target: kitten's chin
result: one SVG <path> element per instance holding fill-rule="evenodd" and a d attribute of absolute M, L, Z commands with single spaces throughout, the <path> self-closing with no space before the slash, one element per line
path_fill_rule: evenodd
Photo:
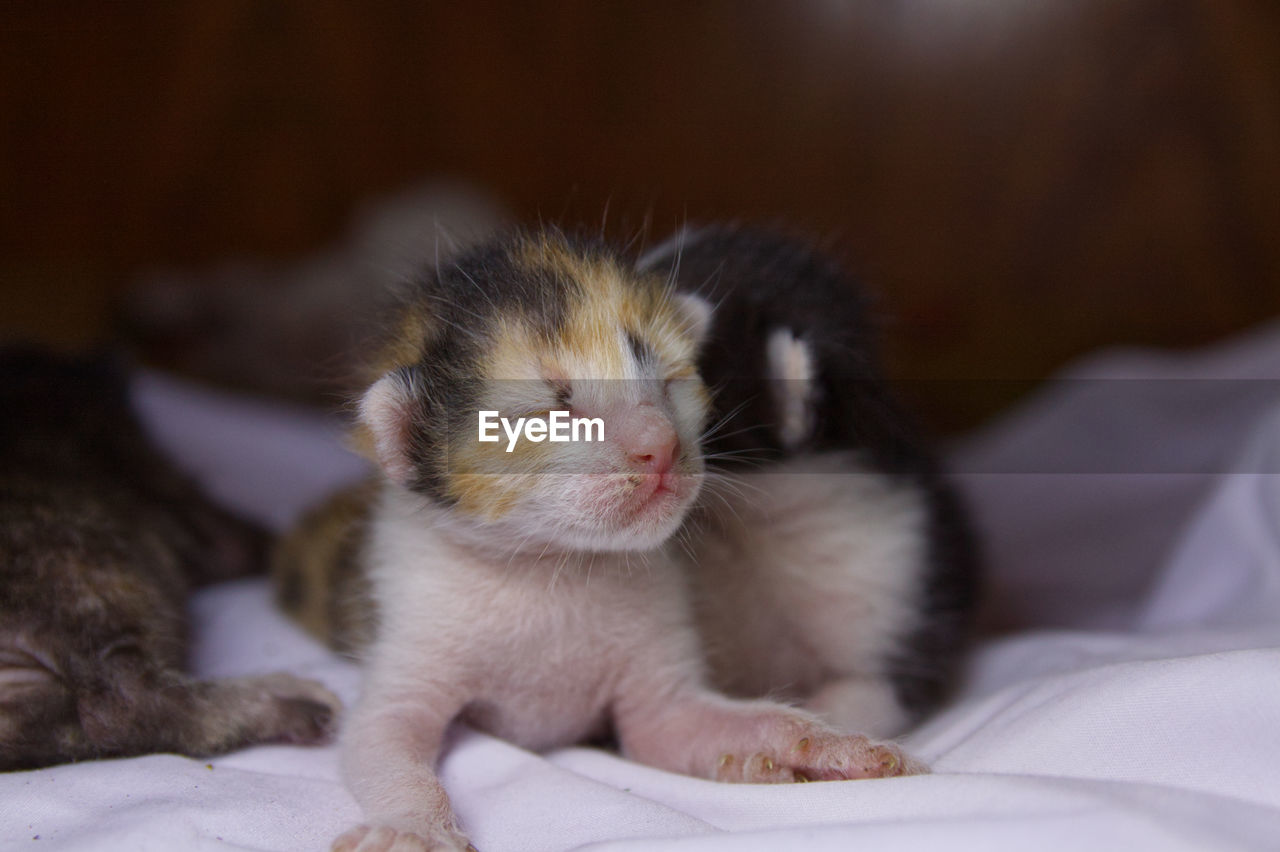
<path fill-rule="evenodd" d="M 685 519 L 701 486 L 702 476 L 679 475 L 647 483 L 622 502 L 609 514 L 593 537 L 595 541 L 593 549 L 621 551 L 626 550 L 648 550 L 661 546 L 675 534 Z"/>
<path fill-rule="evenodd" d="M 553 500 L 548 493 L 545 502 L 533 500 L 499 519 L 489 519 L 454 510 L 443 512 L 436 523 L 470 545 L 499 552 L 512 543 L 519 552 L 542 554 L 575 551 L 615 552 L 652 550 L 662 546 L 679 530 L 700 491 L 704 476 L 699 472 L 659 476 L 655 481 L 639 480 L 634 476 L 591 477 L 592 488 L 550 510 L 545 505 Z"/>
<path fill-rule="evenodd" d="M 637 529 L 588 531 L 576 531 L 562 538 L 562 546 L 576 550 L 602 552 L 642 552 L 656 549 L 664 545 L 679 528 L 684 516 L 683 513 L 668 523 L 648 528 Z"/>
<path fill-rule="evenodd" d="M 555 549 L 604 552 L 641 551 L 653 550 L 665 544 L 682 525 L 701 486 L 702 476 L 682 475 L 677 480 L 642 489 L 628 489 L 626 493 L 605 501 L 596 493 L 588 507 L 562 514 L 553 521 L 545 518 L 533 528 L 523 533 L 530 540 L 540 538 Z"/>

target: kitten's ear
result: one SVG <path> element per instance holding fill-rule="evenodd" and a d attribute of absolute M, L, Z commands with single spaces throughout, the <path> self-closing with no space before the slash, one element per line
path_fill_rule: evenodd
<path fill-rule="evenodd" d="M 709 302 L 697 295 L 685 293 L 679 293 L 674 297 L 679 311 L 687 326 L 695 338 L 697 343 L 700 347 L 710 330 L 713 318 L 713 307 Z"/>
<path fill-rule="evenodd" d="M 410 452 L 415 398 L 412 373 L 407 369 L 400 369 L 384 375 L 367 390 L 359 402 L 358 417 L 372 439 L 372 454 L 385 473 L 395 482 L 404 485 L 411 480 L 414 470 Z"/>

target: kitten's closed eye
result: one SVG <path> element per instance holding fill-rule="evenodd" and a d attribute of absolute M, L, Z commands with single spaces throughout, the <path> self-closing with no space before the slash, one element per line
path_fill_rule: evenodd
<path fill-rule="evenodd" d="M 572 386 L 567 380 L 559 379 L 546 379 L 548 385 L 553 391 L 555 395 L 555 408 L 563 410 L 569 408 L 572 395 Z"/>

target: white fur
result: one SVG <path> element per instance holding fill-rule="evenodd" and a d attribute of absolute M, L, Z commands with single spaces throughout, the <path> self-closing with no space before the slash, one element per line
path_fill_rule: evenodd
<path fill-rule="evenodd" d="M 575 743 L 612 728 L 625 754 L 646 764 L 703 777 L 754 782 L 882 776 L 925 771 L 893 746 L 838 732 L 812 714 L 770 701 L 731 699 L 712 690 L 688 584 L 701 583 L 704 604 L 726 582 L 726 607 L 701 610 L 703 629 L 752 609 L 776 625 L 802 610 L 824 655 L 798 667 L 810 689 L 821 687 L 827 674 L 868 679 L 855 708 L 877 725 L 893 713 L 873 656 L 884 647 L 885 633 L 908 619 L 896 579 L 881 596 L 870 587 L 895 557 L 915 558 L 869 528 L 881 520 L 896 529 L 900 499 L 877 480 L 862 491 L 842 483 L 809 496 L 797 481 L 775 495 L 759 530 L 745 535 L 722 526 L 705 540 L 711 569 L 697 575 L 673 555 L 672 535 L 680 528 L 703 482 L 703 461 L 696 448 L 707 410 L 697 379 L 665 383 L 664 366 L 625 359 L 625 380 L 572 382 L 571 405 L 576 414 L 605 418 L 605 442 L 547 445 L 522 473 L 500 472 L 509 498 L 495 517 L 437 503 L 409 490 L 412 386 L 396 373 L 379 380 L 366 394 L 359 410 L 387 477 L 364 554 L 379 612 L 377 639 L 368 653 L 363 692 L 344 725 L 341 741 L 344 773 L 369 822 L 335 840 L 335 852 L 399 849 L 462 850 L 469 847 L 434 770 L 446 727 L 459 718 L 531 749 Z M 804 644 L 795 629 L 773 647 L 747 642 L 749 680 L 773 681 L 799 658 Z M 891 508 L 861 525 L 826 516 L 806 527 L 805 512 L 863 511 L 878 497 L 888 497 Z M 706 303 L 691 297 L 681 304 L 688 315 L 686 349 L 711 319 Z M 734 541 L 759 548 L 745 564 L 752 587 L 739 587 L 730 558 Z M 591 362 L 559 364 L 560 375 L 603 376 L 607 370 Z M 672 464 L 661 472 L 645 466 L 664 451 Z M 511 408 L 512 400 L 484 399 L 485 409 Z M 716 644 L 736 643 L 739 637 L 728 631 Z M 862 648 L 851 655 L 839 650 L 846 642 Z M 488 395 L 510 393 L 495 382 Z M 631 351 L 619 329 L 618 348 Z M 840 559 L 852 552 L 855 569 Z M 885 613 L 862 611 L 883 604 Z"/>
<path fill-rule="evenodd" d="M 713 306 L 703 298 L 694 294 L 678 293 L 672 297 L 679 306 L 688 323 L 691 334 L 699 340 L 703 340 L 710 329 L 713 320 Z"/>
<path fill-rule="evenodd" d="M 408 453 L 409 433 L 411 422 L 408 407 L 412 400 L 413 389 L 406 379 L 395 373 L 390 373 L 378 380 L 361 398 L 359 406 L 359 417 L 370 429 L 374 437 L 377 458 L 384 471 L 396 482 L 405 483 L 411 478 L 413 471 Z"/>
<path fill-rule="evenodd" d="M 809 436 L 813 427 L 813 383 L 814 377 L 813 358 L 808 344 L 802 341 L 788 328 L 779 328 L 770 333 L 766 341 L 766 353 L 770 381 L 769 385 L 779 417 L 778 432 L 784 447 L 793 449 Z"/>
<path fill-rule="evenodd" d="M 882 737 L 900 733 L 908 718 L 893 696 L 883 663 L 919 620 L 925 561 L 925 507 L 918 488 L 866 470 L 849 452 L 807 456 L 763 471 L 709 479 L 688 566 L 697 594 L 697 612 L 713 672 L 713 682 L 737 695 L 773 694 L 804 701 L 834 681 L 850 681 L 809 706 L 842 727 Z"/>
<path fill-rule="evenodd" d="M 428 849 L 461 850 L 467 845 L 433 769 L 446 728 L 456 717 L 537 750 L 576 742 L 613 726 L 626 755 L 661 768 L 722 780 L 789 781 L 799 776 L 860 777 L 925 770 L 891 746 L 837 733 L 808 714 L 772 702 L 731 700 L 709 690 L 683 568 L 663 547 L 640 553 L 547 552 L 498 558 L 440 508 L 390 482 L 386 485 L 366 555 L 380 609 L 379 637 L 368 655 L 363 692 L 342 733 L 343 774 L 370 821 L 335 841 L 334 850 L 370 850 L 395 837 Z"/>

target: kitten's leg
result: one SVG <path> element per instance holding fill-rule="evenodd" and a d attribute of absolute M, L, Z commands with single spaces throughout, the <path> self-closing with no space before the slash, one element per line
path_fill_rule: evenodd
<path fill-rule="evenodd" d="M 461 852 L 474 849 L 460 830 L 446 794 L 434 770 L 446 728 L 464 705 L 461 697 L 445 688 L 385 684 L 375 671 L 368 673 L 365 694 L 346 722 L 341 739 L 343 768 L 347 784 L 364 811 L 367 822 L 340 835 L 332 844 L 332 852 Z"/>
<path fill-rule="evenodd" d="M 81 694 L 78 698 L 79 715 L 89 744 L 114 755 L 138 754 L 153 751 L 171 751 L 196 756 L 219 754 L 254 745 L 271 743 L 318 744 L 330 741 L 341 702 L 319 683 L 282 673 L 204 681 L 195 680 L 171 670 L 144 684 L 116 685 L 109 694 Z"/>
<path fill-rule="evenodd" d="M 320 684 L 283 673 L 199 682 L 178 671 L 156 668 L 128 653 L 89 660 L 74 660 L 57 671 L 24 654 L 25 664 L 5 666 L 0 691 L 0 768 L 29 768 L 67 761 L 166 752 L 206 756 L 260 743 L 316 743 L 328 740 L 339 704 L 337 698 Z"/>
<path fill-rule="evenodd" d="M 629 707 L 621 703 L 615 720 L 625 755 L 648 764 L 701 777 L 727 781 L 759 783 L 887 777 L 928 772 L 927 768 L 892 744 L 872 741 L 865 736 L 842 734 L 806 712 L 768 701 L 739 701 L 701 689 L 687 689 L 661 702 L 643 701 Z"/>
<path fill-rule="evenodd" d="M 892 683 L 887 678 L 859 677 L 848 677 L 830 680 L 803 701 L 803 707 L 837 729 L 860 732 L 875 738 L 893 737 L 905 732 L 913 718 L 901 704 Z"/>

